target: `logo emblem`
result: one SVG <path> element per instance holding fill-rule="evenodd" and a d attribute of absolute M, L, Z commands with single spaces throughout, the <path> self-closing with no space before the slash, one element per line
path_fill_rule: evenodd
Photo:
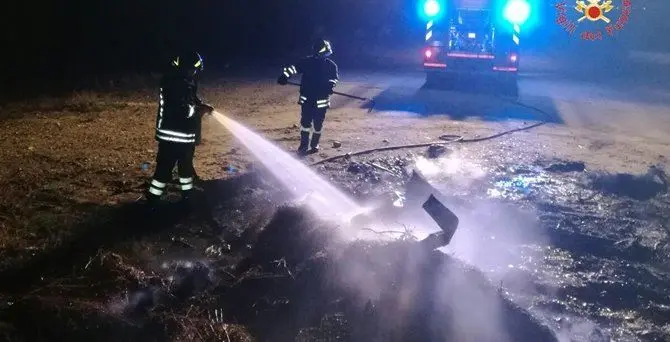
<path fill-rule="evenodd" d="M 629 17 L 631 13 L 631 0 L 576 0 L 576 5 L 574 11 L 570 11 L 567 3 L 561 0 L 557 0 L 554 6 L 556 10 L 556 17 L 555 22 L 571 35 L 578 32 L 578 35 L 584 40 L 601 40 L 605 37 L 610 36 L 614 36 L 617 31 L 621 31 L 629 21 Z"/>
<path fill-rule="evenodd" d="M 591 21 L 595 21 L 602 20 L 607 23 L 610 23 L 610 19 L 605 16 L 605 12 L 606 13 L 610 12 L 613 8 L 611 0 L 604 1 L 601 5 L 599 0 L 587 0 L 589 4 L 587 5 L 584 1 L 578 0 L 575 9 L 576 10 L 584 15 L 578 19 L 578 23 L 586 19 Z"/>

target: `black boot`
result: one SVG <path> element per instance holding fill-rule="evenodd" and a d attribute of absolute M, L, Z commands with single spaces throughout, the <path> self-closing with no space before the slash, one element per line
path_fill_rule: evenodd
<path fill-rule="evenodd" d="M 199 177 L 194 168 L 193 173 L 193 183 L 194 189 L 203 190 L 202 187 L 202 179 Z"/>
<path fill-rule="evenodd" d="M 313 133 L 311 139 L 311 141 L 310 146 L 311 146 L 310 153 L 315 153 L 319 151 L 319 142 L 321 135 L 320 133 Z"/>
<path fill-rule="evenodd" d="M 145 196 L 146 200 L 146 207 L 147 211 L 152 212 L 154 212 L 158 210 L 161 200 L 161 196 L 153 195 L 155 194 L 149 193 L 148 190 Z"/>
<path fill-rule="evenodd" d="M 309 132 L 301 131 L 300 138 L 300 145 L 297 152 L 299 154 L 306 154 L 308 149 L 309 143 Z"/>
<path fill-rule="evenodd" d="M 182 191 L 182 198 L 180 202 L 181 207 L 184 211 L 189 212 L 193 209 L 194 205 L 194 201 L 193 190 L 185 190 L 187 191 Z"/>

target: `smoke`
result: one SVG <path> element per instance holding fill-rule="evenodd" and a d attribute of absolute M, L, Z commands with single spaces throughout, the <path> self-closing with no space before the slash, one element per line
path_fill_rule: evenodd
<path fill-rule="evenodd" d="M 542 260 L 543 256 L 536 253 L 531 245 L 545 245 L 548 239 L 541 229 L 536 213 L 530 208 L 522 208 L 515 204 L 488 197 L 491 176 L 488 171 L 472 160 L 464 158 L 461 152 L 455 151 L 449 155 L 435 160 L 429 160 L 422 157 L 417 158 L 414 169 L 420 173 L 433 191 L 439 192 L 438 198 L 458 216 L 460 221 L 459 227 L 451 243 L 444 251 L 451 254 L 488 273 L 498 281 L 502 280 L 507 273 L 516 273 L 516 269 L 530 267 L 529 263 L 535 263 Z M 420 194 L 426 197 L 426 189 Z"/>
<path fill-rule="evenodd" d="M 412 326 L 418 325 L 438 338 L 508 341 L 515 340 L 509 336 L 511 310 L 486 277 L 457 259 L 483 270 L 489 278 L 525 286 L 523 277 L 517 277 L 514 270 L 528 268 L 527 262 L 541 260 L 542 256 L 532 255 L 522 246 L 538 239 L 537 225 L 533 215 L 487 199 L 466 202 L 434 193 L 443 203 L 457 214 L 461 223 L 450 245 L 442 250 L 456 258 L 444 256 L 436 259 L 430 250 L 421 250 L 420 244 L 394 241 L 383 244 L 360 240 L 350 245 L 339 255 L 336 270 L 329 281 L 339 284 L 360 299 L 359 306 L 367 302 L 375 302 L 384 307 L 378 313 L 407 331 L 416 331 Z M 350 239 L 366 228 L 373 228 L 378 231 L 367 237 L 381 241 L 386 233 L 379 230 L 395 230 L 394 239 L 421 239 L 441 229 L 420 206 L 435 189 L 406 189 L 407 201 L 394 201 L 367 211 L 368 223 L 350 219 L 355 215 L 366 211 L 341 191 L 294 157 L 250 130 L 217 112 L 213 116 L 224 126 L 296 197 L 302 197 L 306 205 L 322 219 L 353 223 L 344 235 Z M 476 164 L 460 157 L 459 153 L 453 153 L 438 160 L 417 159 L 415 168 L 428 174 L 429 178 L 457 191 L 443 191 L 449 193 L 464 192 L 484 179 L 487 173 Z M 420 319 L 425 314 L 434 315 L 429 319 Z"/>
<path fill-rule="evenodd" d="M 496 199 L 489 198 L 487 194 L 491 175 L 473 160 L 464 158 L 462 153 L 455 151 L 449 155 L 438 159 L 431 160 L 420 157 L 416 159 L 415 170 L 422 174 L 433 190 L 439 192 L 438 198 L 459 217 L 459 227 L 449 245 L 440 250 L 470 265 L 483 272 L 491 283 L 497 286 L 514 301 L 528 307 L 526 300 L 532 298 L 536 292 L 533 277 L 544 261 L 544 247 L 548 242 L 548 238 L 542 229 L 536 213 L 530 208 L 522 208 L 518 205 Z M 496 333 L 504 332 L 505 312 L 500 306 L 500 302 L 486 293 L 467 285 L 468 278 L 457 272 L 445 272 L 444 277 L 439 280 L 443 287 L 449 285 L 452 296 L 455 286 L 458 290 L 458 295 L 449 302 L 453 310 L 460 313 L 454 318 L 459 326 L 477 330 L 483 336 L 489 336 L 484 340 L 492 340 Z M 479 323 L 483 321 L 488 322 L 485 326 Z M 426 197 L 425 191 L 421 197 Z"/>

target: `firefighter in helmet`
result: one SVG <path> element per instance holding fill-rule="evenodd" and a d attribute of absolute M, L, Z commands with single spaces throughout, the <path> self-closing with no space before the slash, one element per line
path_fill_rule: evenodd
<path fill-rule="evenodd" d="M 278 84 L 286 86 L 289 78 L 298 74 L 302 74 L 302 78 L 298 103 L 301 107 L 300 134 L 300 144 L 297 151 L 301 155 L 318 152 L 324 121 L 327 110 L 330 106 L 330 97 L 339 79 L 337 64 L 328 58 L 332 53 L 332 48 L 329 41 L 322 39 L 318 39 L 313 43 L 312 50 L 313 54 L 300 60 L 296 64 L 284 67 L 282 75 L 278 79 Z"/>
<path fill-rule="evenodd" d="M 159 105 L 156 122 L 155 138 L 158 142 L 158 148 L 155 173 L 149 187 L 147 196 L 150 204 L 155 204 L 163 194 L 167 185 L 172 179 L 172 172 L 176 164 L 178 168 L 179 184 L 184 200 L 188 201 L 192 193 L 194 177 L 193 157 L 196 145 L 200 139 L 201 115 L 212 113 L 213 107 L 203 102 L 197 95 L 197 83 L 196 76 L 204 69 L 203 60 L 197 52 L 188 52 L 178 54 L 171 59 L 169 67 L 160 82 Z"/>

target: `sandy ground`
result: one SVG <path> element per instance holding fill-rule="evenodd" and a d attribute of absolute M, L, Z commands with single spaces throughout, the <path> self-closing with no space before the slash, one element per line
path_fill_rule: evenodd
<path fill-rule="evenodd" d="M 479 163 L 500 164 L 554 158 L 584 161 L 589 169 L 617 172 L 643 172 L 651 165 L 670 166 L 670 142 L 667 135 L 670 125 L 667 106 L 623 98 L 594 100 L 567 96 L 574 85 L 555 82 L 541 86 L 522 79 L 520 101 L 530 108 L 489 95 L 456 92 L 452 89 L 423 89 L 421 77 L 413 73 L 407 75 L 361 74 L 344 75 L 339 91 L 367 97 L 376 97 L 375 109 L 370 113 L 355 100 L 336 98 L 328 114 L 320 153 L 306 158 L 306 162 L 315 162 L 328 157 L 371 148 L 438 141 L 441 135 L 458 135 L 468 139 L 486 137 L 509 130 L 522 128 L 546 119 L 552 122 L 534 128 L 475 143 L 455 143 L 451 146 Z M 0 124 L 0 182 L 3 194 L 0 204 L 0 269 L 8 269 L 58 246 L 78 232 L 66 229 L 92 217 L 105 218 L 99 211 L 101 207 L 138 201 L 155 165 L 156 143 L 152 137 L 157 102 L 153 88 L 131 94 L 84 92 L 66 98 L 43 99 L 3 106 Z M 298 112 L 296 88 L 278 86 L 270 80 L 233 79 L 204 83 L 202 96 L 222 113 L 246 125 L 288 150 L 296 149 L 298 141 Z M 210 116 L 204 120 L 203 144 L 197 148 L 195 165 L 200 177 L 206 180 L 224 179 L 242 173 L 257 161 L 220 125 Z M 342 147 L 333 148 L 332 141 L 341 141 Z"/>
<path fill-rule="evenodd" d="M 336 97 L 326 123 L 322 153 L 309 161 L 358 150 L 395 145 L 425 143 L 437 140 L 442 134 L 460 135 L 466 138 L 479 138 L 530 125 L 538 121 L 549 120 L 548 124 L 528 131 L 467 147 L 473 149 L 482 149 L 481 154 L 500 154 L 499 148 L 513 150 L 513 158 L 542 156 L 583 160 L 592 168 L 613 171 L 639 171 L 651 164 L 667 163 L 668 143 L 666 133 L 670 126 L 670 111 L 661 104 L 648 104 L 626 99 L 615 99 L 599 97 L 575 98 L 577 85 L 565 82 L 543 82 L 522 81 L 518 106 L 510 99 L 488 94 L 476 94 L 460 92 L 451 88 L 424 88 L 421 74 L 412 73 L 405 75 L 346 75 L 338 90 L 342 92 L 375 99 L 375 109 L 370 113 L 356 100 Z M 209 96 L 220 111 L 246 124 L 290 150 L 297 144 L 297 125 L 299 109 L 295 104 L 295 89 L 275 86 L 267 81 L 241 88 L 230 94 L 223 91 Z M 210 120 L 205 123 L 207 137 L 201 153 L 221 147 L 227 133 L 219 128 L 215 120 Z M 327 142 L 342 141 L 342 148 L 335 149 Z M 244 93 L 264 94 L 250 100 Z M 229 98 L 234 98 L 239 102 L 231 104 Z M 358 82 L 347 82 L 347 77 Z"/>
<path fill-rule="evenodd" d="M 152 136 L 156 106 L 152 89 L 142 92 L 120 95 L 77 93 L 68 98 L 39 100 L 6 106 L 3 111 L 8 118 L 0 121 L 0 143 L 3 153 L 0 171 L 4 192 L 0 221 L 3 237 L 0 241 L 4 252 L 26 249 L 38 250 L 45 245 L 44 237 L 57 238 L 61 232 L 37 233 L 49 229 L 50 222 L 33 222 L 35 211 L 54 210 L 53 202 L 77 205 L 118 203 L 139 198 L 145 182 L 153 170 L 156 146 Z M 447 115 L 417 115 L 407 100 L 412 89 L 422 82 L 419 76 L 412 78 L 373 74 L 369 76 L 356 74 L 348 77 L 362 82 L 349 82 L 345 76 L 337 90 L 367 97 L 377 97 L 375 110 L 370 113 L 356 100 L 336 97 L 328 114 L 320 154 L 306 158 L 310 162 L 337 155 L 371 148 L 438 141 L 441 134 L 460 135 L 467 139 L 484 137 L 527 126 L 544 119 L 548 115 L 484 94 L 456 93 L 451 90 L 430 89 L 420 92 L 420 99 L 438 109 L 452 110 L 463 116 L 456 120 Z M 540 158 L 558 158 L 584 161 L 590 169 L 626 172 L 641 172 L 651 165 L 668 165 L 670 146 L 666 133 L 667 111 L 664 107 L 642 107 L 633 103 L 626 104 L 639 112 L 628 115 L 637 117 L 637 126 L 628 124 L 631 119 L 617 121 L 609 108 L 616 106 L 622 111 L 627 108 L 611 102 L 597 106 L 592 103 L 589 113 L 579 107 L 580 101 L 551 99 L 555 112 L 546 112 L 554 116 L 558 113 L 566 123 L 552 123 L 487 141 L 458 145 L 475 158 L 500 163 L 512 160 L 534 160 Z M 296 89 L 289 86 L 281 87 L 268 80 L 252 81 L 234 79 L 204 84 L 202 96 L 224 114 L 241 122 L 288 150 L 294 150 L 298 142 L 299 107 L 295 103 Z M 195 164 L 202 179 L 222 179 L 243 171 L 255 160 L 215 119 L 206 116 L 203 123 L 203 144 L 197 148 Z M 543 109 L 548 101 L 539 102 L 535 93 L 525 102 L 523 93 L 518 101 Z M 659 118 L 657 125 L 640 115 L 640 110 L 646 110 L 646 116 Z M 25 240 L 25 232 L 36 230 L 34 239 Z M 77 219 L 64 212 L 57 220 Z M 334 140 L 343 143 L 339 149 L 331 147 Z M 451 107 L 440 108 L 448 100 Z M 397 104 L 397 110 L 388 104 Z M 481 115 L 492 110 L 494 114 Z"/>

